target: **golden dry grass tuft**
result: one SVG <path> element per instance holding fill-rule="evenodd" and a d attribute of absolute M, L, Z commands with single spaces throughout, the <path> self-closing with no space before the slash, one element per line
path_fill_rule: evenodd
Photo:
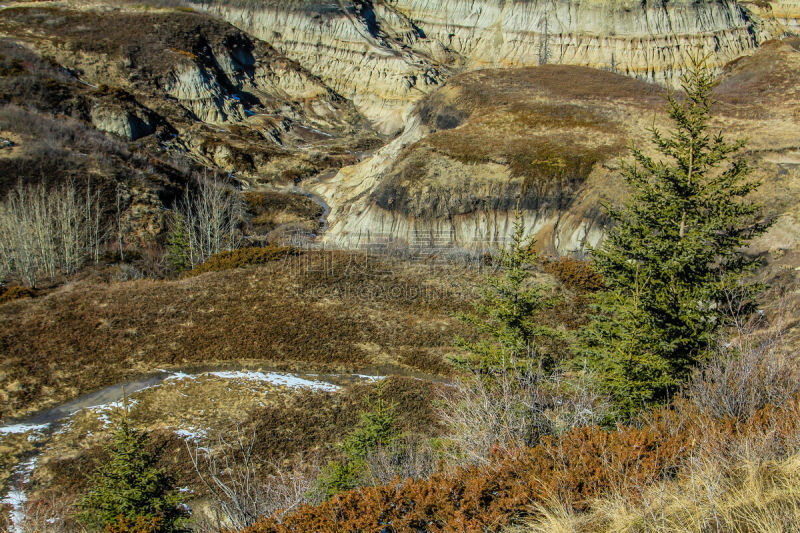
<path fill-rule="evenodd" d="M 742 457 L 726 461 L 709 457 L 692 461 L 675 479 L 648 486 L 636 500 L 627 495 L 609 496 L 592 502 L 590 512 L 579 513 L 558 502 L 536 507 L 541 517 L 528 525 L 512 529 L 507 533 L 597 533 L 608 532 L 645 533 L 698 533 L 711 531 L 734 533 L 780 533 L 794 531 L 800 521 L 800 452 L 782 460 L 764 460 L 757 457 Z"/>
<path fill-rule="evenodd" d="M 212 256 L 206 261 L 195 268 L 188 272 L 188 276 L 196 276 L 204 273 L 221 271 L 239 268 L 246 266 L 264 264 L 292 256 L 300 255 L 300 250 L 290 246 L 278 246 L 270 245 L 263 247 L 252 247 L 220 252 Z"/>

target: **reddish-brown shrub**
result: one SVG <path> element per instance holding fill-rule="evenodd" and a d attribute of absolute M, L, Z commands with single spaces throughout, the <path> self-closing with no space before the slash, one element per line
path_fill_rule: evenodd
<path fill-rule="evenodd" d="M 800 424 L 796 399 L 786 405 L 767 408 L 746 421 L 716 420 L 701 415 L 686 403 L 672 410 L 662 409 L 653 413 L 649 421 L 639 426 L 622 427 L 611 431 L 593 427 L 575 429 L 557 438 L 547 438 L 541 444 L 515 454 L 495 457 L 492 466 L 463 468 L 450 473 L 439 473 L 426 480 L 397 480 L 391 484 L 349 491 L 317 506 L 306 506 L 283 518 L 281 523 L 268 518 L 244 533 L 277 533 L 308 531 L 327 533 L 340 532 L 411 531 L 471 532 L 497 531 L 530 512 L 532 504 L 556 497 L 578 509 L 584 509 L 592 499 L 607 491 L 617 491 L 635 497 L 646 484 L 674 473 L 680 463 L 693 453 L 723 453 L 726 445 L 752 436 L 769 435 L 779 445 L 795 437 Z"/>

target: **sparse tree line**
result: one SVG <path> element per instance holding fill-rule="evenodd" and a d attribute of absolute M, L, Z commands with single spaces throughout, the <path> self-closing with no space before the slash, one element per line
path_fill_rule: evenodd
<path fill-rule="evenodd" d="M 0 205 L 0 280 L 14 275 L 33 288 L 44 279 L 54 282 L 58 274 L 71 274 L 87 260 L 97 261 L 105 236 L 105 231 L 101 224 L 101 203 L 97 193 L 88 183 L 84 193 L 79 192 L 73 183 L 69 183 L 49 190 L 42 185 L 18 185 Z"/>
<path fill-rule="evenodd" d="M 120 219 L 121 215 L 118 197 L 115 214 L 109 215 L 98 190 L 88 180 L 86 184 L 71 182 L 52 187 L 19 183 L 0 204 L 0 281 L 15 280 L 33 288 L 44 282 L 54 283 L 60 276 L 69 276 L 87 263 L 98 262 L 103 251 L 115 247 L 122 255 L 125 241 Z M 178 271 L 194 268 L 216 253 L 238 248 L 242 241 L 241 225 L 243 210 L 240 194 L 233 187 L 213 179 L 198 176 L 195 187 L 189 188 L 170 212 L 168 241 L 166 257 L 171 267 Z"/>

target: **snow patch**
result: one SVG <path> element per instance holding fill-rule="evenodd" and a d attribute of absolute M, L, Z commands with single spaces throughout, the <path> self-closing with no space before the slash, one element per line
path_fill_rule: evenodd
<path fill-rule="evenodd" d="M 374 382 L 376 381 L 380 381 L 386 379 L 386 376 L 379 376 L 367 375 L 355 374 L 355 376 L 361 379 Z"/>
<path fill-rule="evenodd" d="M 175 434 L 187 441 L 197 441 L 206 438 L 207 434 L 205 430 L 189 426 L 176 429 Z"/>
<path fill-rule="evenodd" d="M 172 381 L 189 380 L 193 380 L 197 379 L 197 375 L 189 374 L 182 372 L 173 372 L 162 381 Z"/>
<path fill-rule="evenodd" d="M 116 401 L 90 408 L 93 411 L 98 414 L 98 419 L 103 422 L 103 428 L 113 425 L 110 416 L 113 412 L 124 408 L 124 401 Z M 137 400 L 128 399 L 127 404 L 127 409 L 129 410 L 137 404 Z"/>
<path fill-rule="evenodd" d="M 37 457 L 33 457 L 27 461 L 20 463 L 16 468 L 13 475 L 16 479 L 16 483 L 12 482 L 12 487 L 9 491 L 6 496 L 0 503 L 6 504 L 11 506 L 11 510 L 9 514 L 11 522 L 11 533 L 23 533 L 22 524 L 25 518 L 25 511 L 24 507 L 27 502 L 27 496 L 23 487 L 30 481 L 30 477 L 36 465 Z"/>
<path fill-rule="evenodd" d="M 337 391 L 339 387 L 332 384 L 319 381 L 308 380 L 291 374 L 285 374 L 270 372 L 244 371 L 221 371 L 219 372 L 209 372 L 205 374 L 223 379 L 236 379 L 265 382 L 275 385 L 286 386 L 292 388 L 308 388 L 313 390 L 330 391 Z"/>
<path fill-rule="evenodd" d="M 50 424 L 41 424 L 37 425 L 25 424 L 15 424 L 0 427 L 0 434 L 18 434 L 30 432 L 35 431 L 42 431 L 48 428 Z"/>

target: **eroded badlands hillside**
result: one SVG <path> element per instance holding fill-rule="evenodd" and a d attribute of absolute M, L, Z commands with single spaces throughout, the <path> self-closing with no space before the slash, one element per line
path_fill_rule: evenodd
<path fill-rule="evenodd" d="M 107 192 L 119 187 L 125 189 L 124 218 L 138 218 L 132 207 L 145 201 L 148 228 L 137 225 L 136 230 L 155 238 L 164 228 L 157 211 L 180 193 L 190 171 L 235 173 L 237 180 L 246 184 L 281 184 L 358 161 L 353 152 L 381 142 L 350 102 L 336 93 L 310 72 L 263 41 L 254 38 L 228 24 L 192 10 L 125 4 L 120 5 L 26 2 L 0 8 L 0 59 L 2 66 L 0 101 L 7 106 L 0 121 L 4 137 L 12 143 L 0 155 L 0 166 L 6 169 L 6 187 L 19 179 L 31 183 L 91 176 L 94 183 L 107 185 Z M 126 176 L 101 165 L 90 165 L 80 159 L 88 152 L 109 152 L 125 152 L 113 165 L 134 167 L 148 175 L 136 182 L 136 171 Z M 49 134 L 69 156 L 54 157 L 41 148 L 43 131 L 58 132 Z M 96 131 L 107 133 L 113 149 L 104 145 Z M 64 134 L 64 129 L 94 133 Z M 80 143 L 89 135 L 100 140 Z"/>
<path fill-rule="evenodd" d="M 594 67 L 664 84 L 674 83 L 682 71 L 688 53 L 699 46 L 714 52 L 711 67 L 720 68 L 730 60 L 752 52 L 766 39 L 780 35 L 785 17 L 755 17 L 739 3 L 726 1 L 698 2 L 631 1 L 543 2 L 526 0 L 496 1 L 367 0 L 328 2 L 313 0 L 256 2 L 237 0 L 196 4 L 268 42 L 324 80 L 339 93 L 351 99 L 359 110 L 386 132 L 401 129 L 411 103 L 438 87 L 454 73 L 484 67 L 524 67 L 548 64 L 564 64 Z"/>
<path fill-rule="evenodd" d="M 343 169 L 335 177 L 309 185 L 333 205 L 326 240 L 346 247 L 371 241 L 393 239 L 414 243 L 443 242 L 471 248 L 496 246 L 508 234 L 516 206 L 521 207 L 528 227 L 537 237 L 539 246 L 552 252 L 578 252 L 600 240 L 604 224 L 601 203 L 620 201 L 624 193 L 618 170 L 630 142 L 646 148 L 652 125 L 665 127 L 664 88 L 608 72 L 581 67 L 551 65 L 519 69 L 484 69 L 456 76 L 417 105 L 402 135 L 361 164 Z M 780 217 L 780 222 L 763 242 L 766 247 L 786 247 L 796 240 L 796 201 L 798 193 L 800 132 L 797 80 L 800 76 L 800 54 L 797 40 L 767 42 L 756 54 L 727 64 L 717 90 L 715 128 L 749 138 L 746 155 L 753 165 L 753 174 L 765 183 L 760 192 L 772 215 Z"/>
<path fill-rule="evenodd" d="M 6 57 L 44 66 L 12 73 L 2 98 L 29 113 L 64 114 L 130 142 L 146 153 L 160 180 L 112 178 L 110 185 L 125 183 L 124 216 L 140 235 L 161 236 L 166 226 L 158 210 L 179 195 L 191 170 L 171 162 L 176 153 L 194 165 L 228 175 L 244 186 L 279 188 L 296 184 L 320 194 L 332 209 L 326 241 L 343 247 L 390 239 L 408 243 L 477 247 L 494 245 L 506 236 L 510 210 L 519 203 L 542 248 L 562 252 L 578 251 L 602 237 L 601 199 L 617 196 L 616 167 L 629 142 L 646 139 L 648 126 L 664 121 L 660 110 L 665 84 L 674 86 L 690 55 L 700 48 L 709 54 L 709 65 L 725 76 L 718 123 L 753 138 L 750 147 L 760 177 L 770 185 L 797 174 L 791 148 L 800 145 L 792 100 L 798 55 L 791 38 L 779 46 L 766 39 L 785 36 L 795 21 L 791 1 L 759 5 L 730 2 L 477 2 L 269 0 L 190 3 L 192 8 L 59 2 L 13 4 L 0 11 L 0 30 L 6 38 Z M 2 124 L 17 146 L 0 154 L 0 160 L 28 179 L 33 144 L 15 113 Z M 760 50 L 755 61 L 738 60 Z M 92 169 L 102 179 L 110 172 Z"/>

